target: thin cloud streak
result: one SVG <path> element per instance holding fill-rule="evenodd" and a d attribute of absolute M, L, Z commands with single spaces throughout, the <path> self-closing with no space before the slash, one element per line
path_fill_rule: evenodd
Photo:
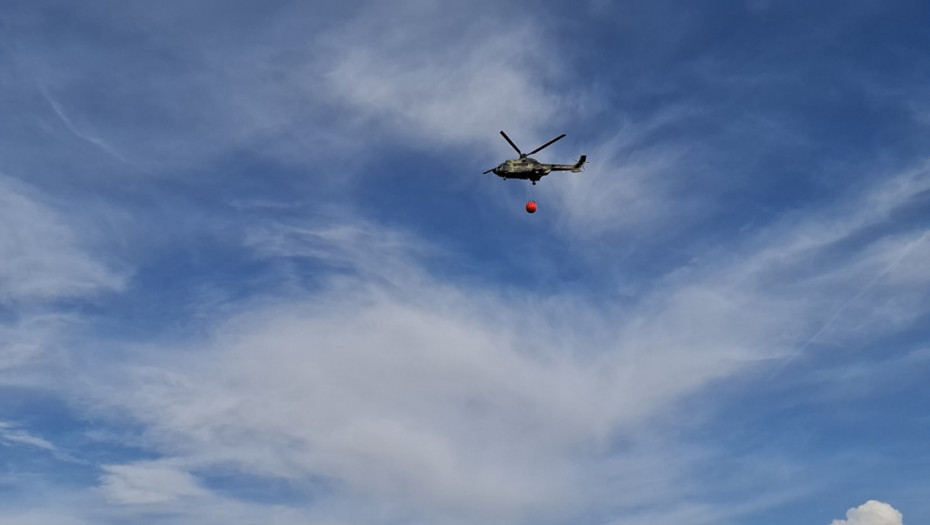
<path fill-rule="evenodd" d="M 127 165 L 133 166 L 133 164 L 109 144 L 98 138 L 87 134 L 79 130 L 64 111 L 59 103 L 52 97 L 44 86 L 40 86 L 39 91 L 52 108 L 61 121 L 70 132 L 77 137 L 95 146 L 114 158 Z"/>
<path fill-rule="evenodd" d="M 50 451 L 55 451 L 56 447 L 46 440 L 32 435 L 25 431 L 16 428 L 16 426 L 8 422 L 4 422 L 0 421 L 0 442 L 8 445 L 15 444 L 26 445 Z"/>
<path fill-rule="evenodd" d="M 891 272 L 905 259 L 916 246 L 923 243 L 927 237 L 927 233 L 923 233 L 917 238 L 905 244 L 892 262 L 867 282 L 863 286 L 856 294 L 847 301 L 841 304 L 820 328 L 802 345 L 797 350 L 786 356 L 772 372 L 770 379 L 773 378 L 787 366 L 798 356 L 804 353 L 805 350 L 820 337 L 849 306 L 857 301 L 871 289 L 876 282 L 888 275 Z"/>

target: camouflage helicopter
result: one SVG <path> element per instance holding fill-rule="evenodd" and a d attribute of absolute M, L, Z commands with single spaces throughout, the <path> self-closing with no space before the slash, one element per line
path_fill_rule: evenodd
<path fill-rule="evenodd" d="M 553 171 L 569 171 L 577 173 L 581 171 L 586 161 L 586 155 L 582 155 L 574 165 L 548 164 L 541 163 L 529 156 L 540 151 L 566 136 L 563 134 L 551 140 L 543 145 L 528 153 L 523 153 L 506 134 L 503 130 L 499 132 L 520 156 L 519 159 L 507 160 L 494 168 L 486 171 L 483 174 L 493 173 L 504 179 L 513 179 L 530 180 L 534 186 L 543 176 Z"/>

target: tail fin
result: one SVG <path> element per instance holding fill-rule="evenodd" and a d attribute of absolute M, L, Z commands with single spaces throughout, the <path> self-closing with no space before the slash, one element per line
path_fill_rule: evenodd
<path fill-rule="evenodd" d="M 585 163 L 586 163 L 586 155 L 582 155 L 579 159 L 577 163 L 572 167 L 571 171 L 575 173 L 582 171 Z"/>

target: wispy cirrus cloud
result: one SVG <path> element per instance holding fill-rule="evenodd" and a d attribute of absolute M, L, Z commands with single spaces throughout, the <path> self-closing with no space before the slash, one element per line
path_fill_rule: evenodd
<path fill-rule="evenodd" d="M 131 173 L 167 176 L 219 161 L 239 150 L 256 148 L 271 156 L 303 166 L 329 161 L 352 167 L 351 157 L 368 155 L 373 145 L 403 138 L 411 149 L 498 144 L 495 130 L 507 128 L 531 141 L 547 139 L 550 132 L 540 128 L 581 110 L 587 97 L 583 89 L 565 93 L 551 86 L 567 86 L 571 68 L 539 31 L 541 21 L 529 15 L 503 22 L 490 4 L 452 7 L 435 2 L 406 2 L 386 8 L 375 3 L 351 7 L 352 17 L 341 11 L 280 5 L 284 17 L 269 16 L 260 27 L 232 16 L 195 35 L 184 30 L 205 13 L 200 8 L 178 11 L 128 6 L 116 13 L 91 8 L 74 14 L 75 23 L 105 26 L 95 39 L 76 42 L 72 50 L 33 45 L 32 23 L 41 29 L 44 19 L 24 16 L 24 28 L 12 33 L 18 41 L 11 61 L 40 88 L 40 97 L 67 132 L 131 168 Z M 144 67 L 109 44 L 125 37 L 105 23 L 118 15 L 133 22 L 121 26 L 139 40 L 136 51 L 153 59 Z M 94 67 L 74 67 L 75 52 L 94 57 Z M 80 97 L 91 92 L 99 110 L 88 112 Z M 107 102 L 96 99 L 107 92 Z"/>
<path fill-rule="evenodd" d="M 141 462 L 127 465 L 109 465 L 103 467 L 104 474 L 101 479 L 101 490 L 108 500 L 121 504 L 137 505 L 163 503 L 170 503 L 182 498 L 202 496 L 207 493 L 188 472 L 157 462 Z"/>
<path fill-rule="evenodd" d="M 51 451 L 55 451 L 56 447 L 46 440 L 33 435 L 28 432 L 18 428 L 14 425 L 8 422 L 4 422 L 0 421 L 0 443 L 8 445 L 25 445 Z"/>
<path fill-rule="evenodd" d="M 505 24 L 481 16 L 468 21 L 475 13 L 456 14 L 438 3 L 427 3 L 427 7 L 409 4 L 404 30 L 399 27 L 386 31 L 373 31 L 386 16 L 379 9 L 368 13 L 337 33 L 327 34 L 321 40 L 334 50 L 324 77 L 333 99 L 344 103 L 349 109 L 391 131 L 399 131 L 419 144 L 478 143 L 500 147 L 496 131 L 505 128 L 531 142 L 543 140 L 542 126 L 567 118 L 569 111 L 579 111 L 572 99 L 543 86 L 565 80 L 569 68 L 561 72 L 557 51 L 545 42 L 531 18 Z"/>
<path fill-rule="evenodd" d="M 783 358 L 803 359 L 813 333 L 821 344 L 849 339 L 872 340 L 891 329 L 890 324 L 863 332 L 861 322 L 884 293 L 902 293 L 885 264 L 903 264 L 922 237 L 911 229 L 867 238 L 839 264 L 810 267 L 804 262 L 831 252 L 838 242 L 879 221 L 923 190 L 918 178 L 879 209 L 841 203 L 814 219 L 787 222 L 748 241 L 740 254 L 719 253 L 670 276 L 633 306 L 602 309 L 571 295 L 560 297 L 461 287 L 436 280 L 421 260 L 432 248 L 384 227 L 342 218 L 337 229 L 317 224 L 256 228 L 246 242 L 261 257 L 315 260 L 334 270 L 321 273 L 321 288 L 307 296 L 242 305 L 236 315 L 214 326 L 209 344 L 159 352 L 160 358 L 136 362 L 82 395 L 94 406 L 116 406 L 143 425 L 146 443 L 190 473 L 231 467 L 245 474 L 306 484 L 315 479 L 327 480 L 326 502 L 372 502 L 380 512 L 451 523 L 464 514 L 476 519 L 522 521 L 545 516 L 572 516 L 586 509 L 611 507 L 617 516 L 637 516 L 637 507 L 675 494 L 684 502 L 673 515 L 655 514 L 657 521 L 673 523 L 677 514 L 708 524 L 754 511 L 774 500 L 765 498 L 736 511 L 698 504 L 702 489 L 693 476 L 714 456 L 712 445 L 702 453 L 672 439 L 650 446 L 667 413 L 713 384 L 758 372 Z M 896 178 L 866 192 L 862 198 L 884 194 L 902 182 Z M 769 494 L 790 491 L 789 472 L 767 488 Z M 775 466 L 747 465 L 742 475 L 758 474 Z M 872 278 L 866 294 L 855 290 Z M 837 286 L 849 290 L 849 296 L 836 295 Z"/>
<path fill-rule="evenodd" d="M 754 358 L 731 343 L 693 352 L 692 308 L 702 305 L 709 321 L 734 313 L 730 299 L 710 290 L 685 290 L 655 306 L 664 322 L 624 322 L 623 337 L 611 345 L 611 318 L 588 308 L 577 298 L 524 297 L 539 306 L 531 312 L 512 309 L 512 298 L 448 286 L 429 278 L 414 258 L 369 272 L 372 263 L 396 256 L 396 244 L 369 243 L 382 235 L 343 235 L 335 252 L 326 230 L 290 229 L 287 254 L 262 248 L 262 255 L 319 258 L 361 270 L 362 280 L 334 278 L 331 287 L 309 298 L 248 307 L 216 329 L 214 343 L 193 351 L 158 353 L 170 361 L 136 365 L 116 374 L 123 378 L 87 393 L 108 405 L 113 401 L 143 424 L 155 449 L 192 469 L 208 471 L 228 464 L 248 474 L 301 481 L 320 477 L 333 485 L 338 500 L 375 502 L 378 508 L 452 522 L 454 515 L 520 520 L 549 513 L 570 513 L 593 500 L 614 499 L 616 505 L 636 505 L 632 499 L 617 504 L 611 488 L 624 487 L 640 501 L 660 498 L 679 466 L 658 460 L 659 451 L 637 441 L 629 429 L 641 427 L 652 412 Z M 617 436 L 646 456 L 639 460 L 624 454 L 607 463 L 656 482 L 646 490 L 601 463 Z M 599 480 L 597 492 L 575 489 L 590 475 Z M 682 340 L 665 333 L 669 323 L 680 327 Z M 569 328 L 574 325 L 594 328 L 588 335 Z M 370 225 L 359 228 L 386 233 Z M 592 349 L 575 356 L 575 348 Z M 566 313 L 566 300 L 576 306 Z"/>
<path fill-rule="evenodd" d="M 0 253 L 4 254 L 0 262 L 0 301 L 43 301 L 74 297 L 91 296 L 98 293 L 120 290 L 124 285 L 124 276 L 95 257 L 84 244 L 81 234 L 68 224 L 66 217 L 33 197 L 25 186 L 7 177 L 0 177 L 0 220 L 5 225 L 0 234 Z"/>

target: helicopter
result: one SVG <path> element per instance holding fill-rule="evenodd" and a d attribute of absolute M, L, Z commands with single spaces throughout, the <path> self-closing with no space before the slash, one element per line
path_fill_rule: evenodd
<path fill-rule="evenodd" d="M 503 137 L 520 156 L 518 159 L 507 160 L 494 168 L 484 172 L 482 174 L 493 173 L 505 180 L 510 179 L 530 180 L 534 186 L 544 176 L 553 171 L 562 171 L 581 172 L 586 161 L 586 155 L 581 155 L 578 161 L 573 165 L 551 164 L 541 163 L 529 156 L 540 151 L 566 136 L 562 134 L 528 153 L 523 153 L 507 135 L 504 131 L 499 131 Z"/>

